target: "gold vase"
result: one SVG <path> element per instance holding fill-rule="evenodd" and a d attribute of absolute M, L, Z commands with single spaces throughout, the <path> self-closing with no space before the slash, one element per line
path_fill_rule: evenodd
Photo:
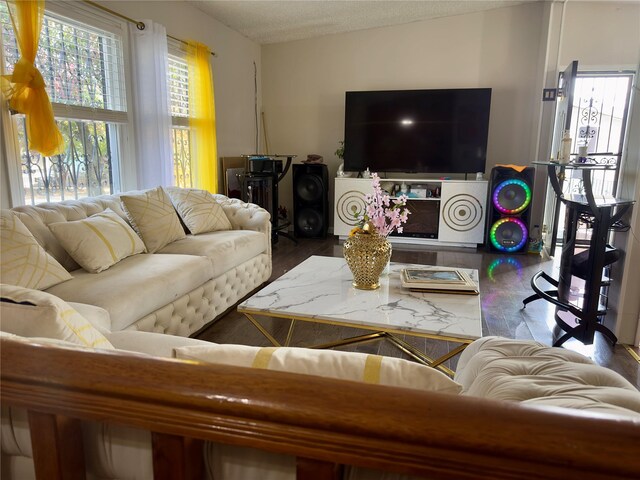
<path fill-rule="evenodd" d="M 379 278 L 382 272 L 389 261 L 391 256 L 391 244 L 386 239 L 377 234 L 371 234 L 357 233 L 344 241 L 343 248 L 343 255 L 354 277 L 353 284 L 355 288 L 366 290 L 373 290 L 379 287 Z"/>

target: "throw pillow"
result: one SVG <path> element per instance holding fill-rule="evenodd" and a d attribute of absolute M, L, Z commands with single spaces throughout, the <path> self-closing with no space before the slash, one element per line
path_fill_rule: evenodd
<path fill-rule="evenodd" d="M 126 212 L 132 225 L 144 242 L 149 253 L 153 253 L 174 241 L 184 238 L 186 235 L 170 199 L 161 186 L 138 194 L 127 194 L 120 197 Z"/>
<path fill-rule="evenodd" d="M 0 288 L 0 309 L 2 320 L 1 327 L 3 331 L 25 337 L 43 337 L 66 341 L 76 344 L 95 348 L 112 349 L 114 348 L 107 339 L 74 309 L 63 300 L 51 294 L 37 290 L 2 284 Z"/>
<path fill-rule="evenodd" d="M 212 194 L 208 191 L 195 189 L 173 188 L 168 188 L 167 191 L 178 213 L 189 230 L 193 234 L 224 230 L 231 230 L 232 226 L 222 208 L 215 200 Z"/>
<path fill-rule="evenodd" d="M 54 346 L 67 347 L 71 348 L 78 349 L 79 345 L 71 342 L 55 339 L 43 337 L 25 337 L 17 335 L 2 331 L 0 331 L 0 339 L 4 339 L 16 341 L 29 344 L 38 343 L 46 345 Z M 87 347 L 86 351 L 91 351 L 91 349 Z"/>
<path fill-rule="evenodd" d="M 126 257 L 145 251 L 145 247 L 141 239 L 123 219 L 109 208 L 86 219 L 74 221 L 53 223 L 48 226 L 56 238 L 67 252 L 81 267 L 90 272 L 97 273 L 107 269 Z"/>
<path fill-rule="evenodd" d="M 456 394 L 462 390 L 462 386 L 452 380 L 443 373 L 435 369 L 402 359 L 350 352 L 289 347 L 254 347 L 239 345 L 216 345 L 192 346 L 174 348 L 175 358 L 230 365 L 259 368 L 303 374 L 313 375 L 392 386 Z"/>
<path fill-rule="evenodd" d="M 43 290 L 72 278 L 68 271 L 63 268 L 54 258 L 45 251 L 18 217 L 11 210 L 1 210 L 0 215 L 0 279 L 2 283 Z"/>

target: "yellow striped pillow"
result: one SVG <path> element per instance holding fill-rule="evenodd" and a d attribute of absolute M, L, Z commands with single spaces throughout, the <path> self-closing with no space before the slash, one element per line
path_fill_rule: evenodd
<path fill-rule="evenodd" d="M 258 368 L 319 376 L 383 385 L 458 394 L 463 387 L 438 370 L 403 359 L 351 352 L 290 347 L 255 347 L 240 345 L 224 345 L 214 344 L 210 346 L 191 346 L 174 348 L 174 357 L 181 359 L 192 360 L 229 365 Z"/>
<path fill-rule="evenodd" d="M 0 315 L 2 319 L 1 325 L 2 331 L 25 337 L 42 337 L 65 341 L 94 348 L 109 349 L 114 348 L 108 340 L 93 325 L 62 299 L 48 293 L 37 290 L 2 284 L 0 288 Z"/>
<path fill-rule="evenodd" d="M 68 271 L 46 252 L 19 218 L 11 210 L 1 210 L 0 215 L 0 282 L 30 288 L 45 289 L 73 278 Z"/>
<path fill-rule="evenodd" d="M 154 253 L 170 243 L 185 238 L 186 235 L 171 200 L 161 186 L 141 193 L 121 195 L 120 199 L 130 221 L 133 227 L 143 240 L 149 253 Z"/>
<path fill-rule="evenodd" d="M 203 190 L 172 187 L 164 189 L 170 197 L 178 213 L 189 230 L 191 234 L 195 234 L 224 230 L 231 230 L 232 226 L 223 209 L 216 201 L 210 192 Z"/>
<path fill-rule="evenodd" d="M 49 228 L 65 250 L 82 268 L 90 272 L 95 273 L 105 270 L 126 257 L 139 253 L 145 252 L 145 245 L 132 228 L 117 214 L 109 209 L 85 219 L 73 221 L 49 224 Z"/>

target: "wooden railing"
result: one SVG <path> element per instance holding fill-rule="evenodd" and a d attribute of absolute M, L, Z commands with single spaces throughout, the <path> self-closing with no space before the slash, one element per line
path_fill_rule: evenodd
<path fill-rule="evenodd" d="M 296 456 L 298 479 L 338 479 L 343 465 L 355 465 L 437 479 L 624 478 L 640 478 L 640 422 L 576 411 L 531 408 L 519 404 L 395 388 L 263 370 L 165 360 L 111 352 L 90 352 L 4 340 L 0 341 L 1 404 L 28 409 L 35 465 L 38 479 L 84 479 L 83 451 L 79 433 L 81 421 L 115 422 L 152 431 L 155 479 L 201 479 L 203 440 L 245 446 Z"/>

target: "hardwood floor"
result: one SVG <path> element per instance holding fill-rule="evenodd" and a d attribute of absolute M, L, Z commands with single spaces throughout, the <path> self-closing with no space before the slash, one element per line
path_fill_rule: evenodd
<path fill-rule="evenodd" d="M 522 300 L 531 294 L 530 279 L 540 269 L 553 275 L 555 268 L 553 260 L 536 255 L 502 255 L 462 248 L 424 247 L 408 247 L 393 245 L 392 261 L 430 265 L 437 265 L 479 269 L 484 335 L 495 335 L 518 339 L 532 339 L 548 345 L 553 343 L 554 307 L 543 300 L 534 301 L 522 310 Z M 326 239 L 299 239 L 297 246 L 290 239 L 282 238 L 273 246 L 273 272 L 271 280 L 276 279 L 311 255 L 342 257 L 342 247 L 336 237 L 330 236 Z M 636 386 L 640 386 L 640 365 L 622 345 L 618 344 L 614 347 L 598 333 L 593 345 L 586 346 L 574 340 L 566 342 L 563 347 L 577 351 L 592 358 L 595 362 L 616 371 Z M 228 313 L 196 336 L 201 339 L 219 343 L 231 343 L 260 346 L 270 346 L 268 340 L 241 314 L 232 309 Z M 291 345 L 301 346 L 322 343 L 367 332 L 359 329 L 297 322 Z M 457 344 L 408 336 L 401 337 L 430 356 L 439 357 Z M 408 358 L 386 340 L 343 347 L 340 349 Z M 274 337 L 284 342 L 288 328 L 288 321 L 263 318 L 262 323 Z M 453 358 L 447 365 L 455 370 L 457 358 Z"/>

